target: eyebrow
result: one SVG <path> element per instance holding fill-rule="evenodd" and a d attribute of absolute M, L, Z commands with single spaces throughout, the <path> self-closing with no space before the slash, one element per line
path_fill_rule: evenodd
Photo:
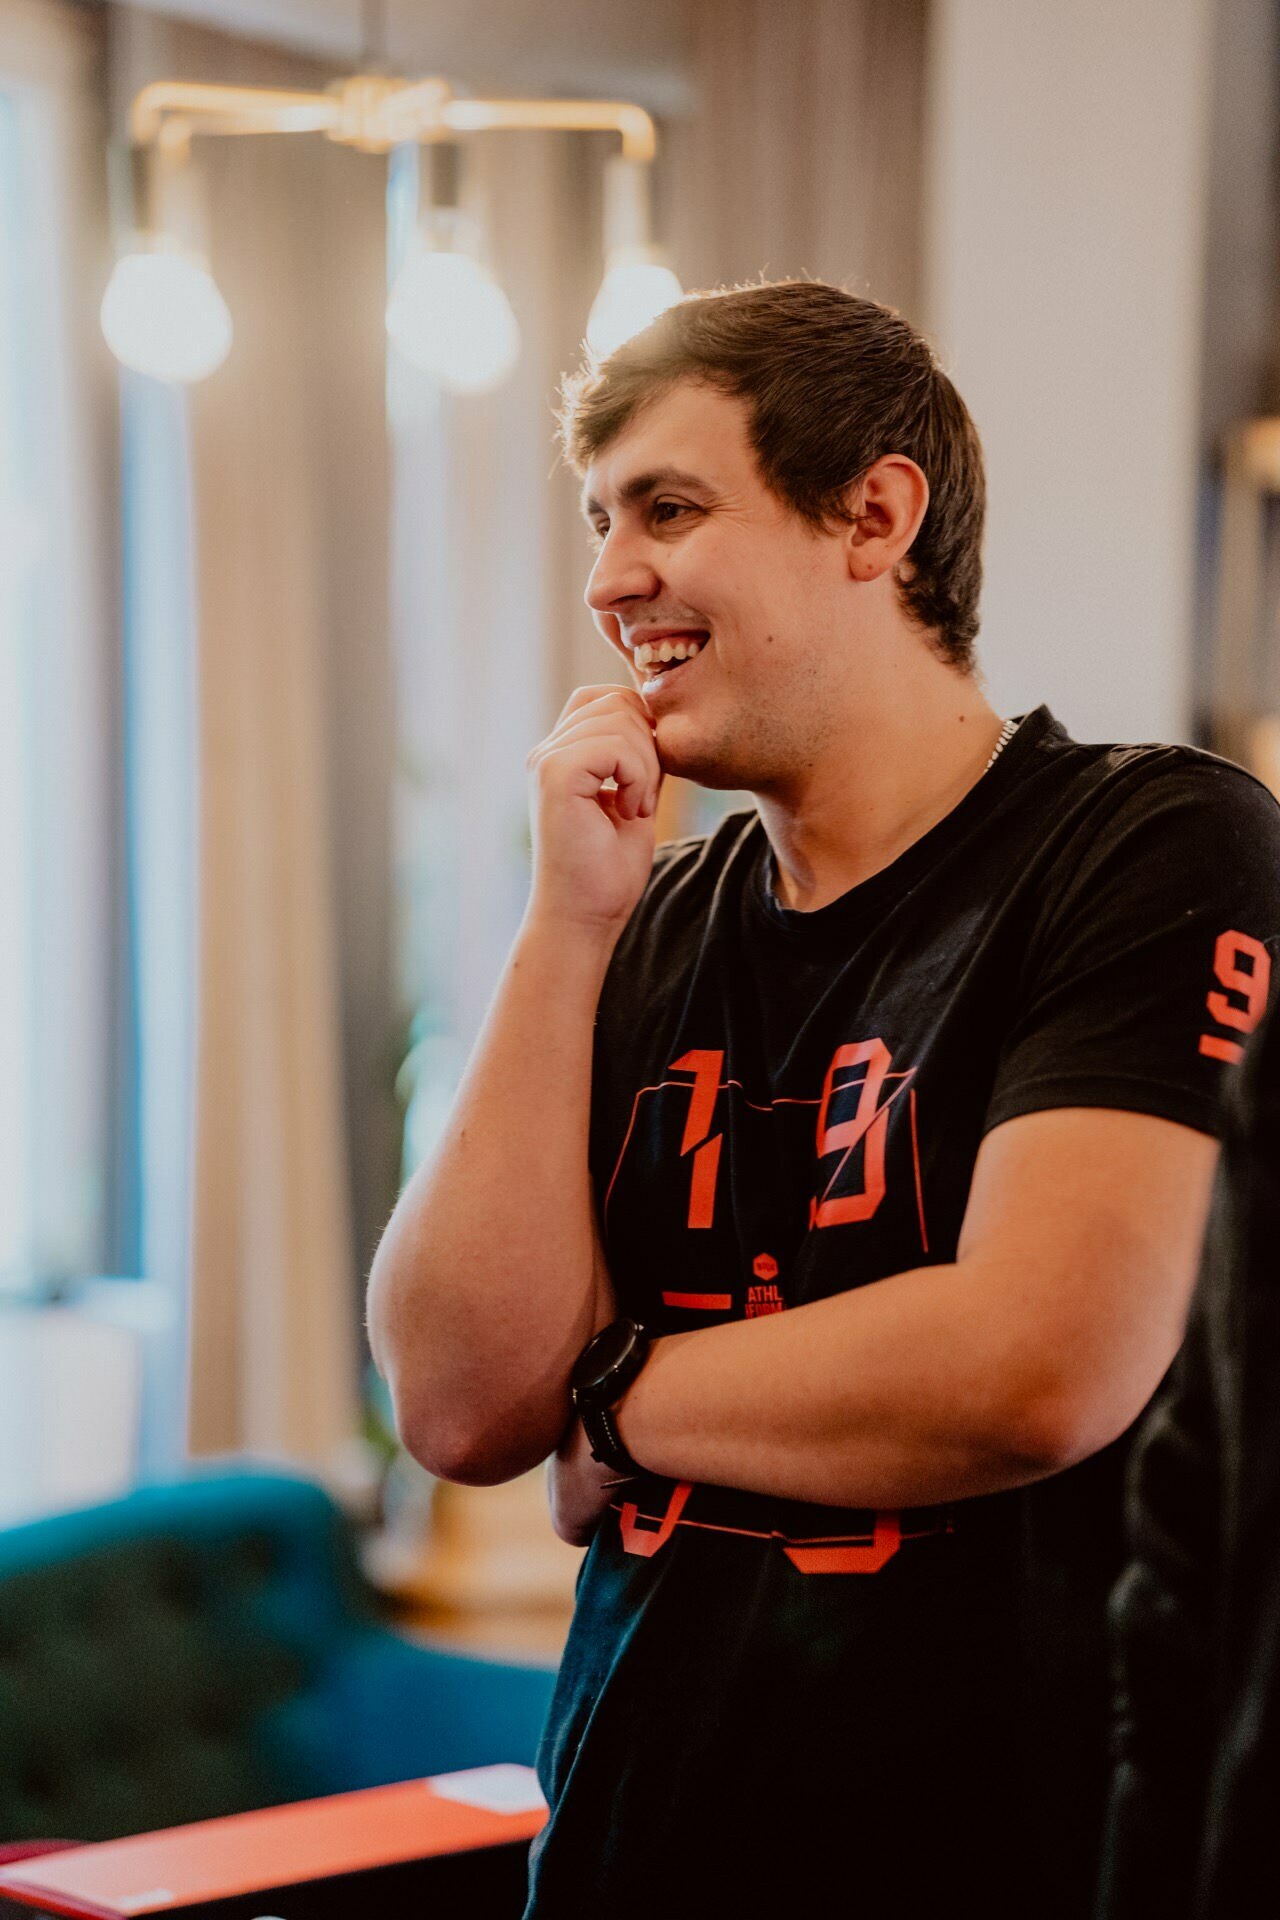
<path fill-rule="evenodd" d="M 620 499 L 623 504 L 633 504 L 666 487 L 675 487 L 707 496 L 713 491 L 708 482 L 691 472 L 671 466 L 666 466 L 638 474 L 626 482 L 620 490 Z M 581 504 L 583 516 L 589 518 L 604 511 L 601 503 L 591 496 L 585 496 Z"/>

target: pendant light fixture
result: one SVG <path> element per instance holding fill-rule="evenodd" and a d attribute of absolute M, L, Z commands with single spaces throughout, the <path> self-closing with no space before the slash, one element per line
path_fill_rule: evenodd
<path fill-rule="evenodd" d="M 112 199 L 127 204 L 133 217 L 119 218 L 120 252 L 101 303 L 100 320 L 107 343 L 122 365 L 162 381 L 185 384 L 208 377 L 225 359 L 233 342 L 232 316 L 209 271 L 202 206 L 187 147 L 160 144 L 134 149 L 126 158 L 132 176 L 123 190 L 117 172 Z"/>
<path fill-rule="evenodd" d="M 415 157 L 418 213 L 406 245 L 399 251 L 385 319 L 397 352 L 459 395 L 486 391 L 508 376 L 519 355 L 519 330 L 508 299 L 489 267 L 482 230 L 464 208 L 460 187 L 466 142 L 473 136 L 510 129 L 612 132 L 620 136 L 621 154 L 607 162 L 605 190 L 605 277 L 588 322 L 593 349 L 603 355 L 680 297 L 680 285 L 651 236 L 650 175 L 657 145 L 653 121 L 638 105 L 614 101 L 470 98 L 437 76 L 409 84 L 380 71 L 365 71 L 336 82 L 321 94 L 159 81 L 143 89 L 132 102 L 126 196 L 117 196 L 121 254 L 102 303 L 101 324 L 109 346 L 122 363 L 163 380 L 191 382 L 213 373 L 232 349 L 233 320 L 215 283 L 206 247 L 191 149 L 195 137 L 316 133 L 361 151 Z"/>
<path fill-rule="evenodd" d="M 519 328 L 507 296 L 484 264 L 482 230 L 460 205 L 462 154 L 457 141 L 440 141 L 408 148 L 408 164 L 399 177 L 413 197 L 417 216 L 393 282 L 386 314 L 387 331 L 398 350 L 412 365 L 437 377 L 452 393 L 465 394 L 487 391 L 500 384 L 516 364 L 520 346 Z"/>
<path fill-rule="evenodd" d="M 651 168 L 625 154 L 611 157 L 606 164 L 604 182 L 604 231 L 605 275 L 589 316 L 586 339 L 598 358 L 604 358 L 682 298 L 682 287 L 665 253 L 652 242 Z"/>

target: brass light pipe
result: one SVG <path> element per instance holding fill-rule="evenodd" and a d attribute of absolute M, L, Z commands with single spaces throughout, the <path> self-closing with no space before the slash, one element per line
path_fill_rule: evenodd
<path fill-rule="evenodd" d="M 136 95 L 130 110 L 130 135 L 135 144 L 144 146 L 165 140 L 165 125 L 172 125 L 175 117 L 183 123 L 186 132 L 239 133 L 328 131 L 341 117 L 341 103 L 336 97 L 322 94 L 163 81 L 149 84 Z"/>
<path fill-rule="evenodd" d="M 129 126 L 134 143 L 183 150 L 193 134 L 225 135 L 276 132 L 318 132 L 368 151 L 386 150 L 404 140 L 439 138 L 449 133 L 520 129 L 618 132 L 624 157 L 641 163 L 654 160 L 657 136 L 649 113 L 631 103 L 611 101 L 523 99 L 485 100 L 457 97 L 439 78 L 404 84 L 365 74 L 341 82 L 322 94 L 163 81 L 143 87 L 132 103 Z"/>
<path fill-rule="evenodd" d="M 468 132 L 501 129 L 532 129 L 586 131 L 615 131 L 620 135 L 624 157 L 640 162 L 652 162 L 656 153 L 656 137 L 653 121 L 646 111 L 629 103 L 610 101 L 512 99 L 491 101 L 452 97 L 440 109 L 440 120 L 449 131 Z M 396 113 L 401 103 L 392 99 L 390 110 Z"/>

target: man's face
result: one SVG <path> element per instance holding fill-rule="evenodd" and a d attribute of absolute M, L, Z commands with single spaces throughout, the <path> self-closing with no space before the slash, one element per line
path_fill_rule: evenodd
<path fill-rule="evenodd" d="M 844 534 L 814 532 L 763 484 L 750 443 L 746 403 L 699 383 L 683 382 L 643 409 L 599 453 L 585 477 L 583 507 L 600 547 L 585 593 L 600 633 L 626 660 L 656 725 L 656 742 L 663 769 L 713 787 L 767 791 L 801 774 L 847 720 L 857 686 L 850 584 Z M 673 649 L 698 644 L 697 655 L 665 668 L 636 651 L 665 642 Z"/>

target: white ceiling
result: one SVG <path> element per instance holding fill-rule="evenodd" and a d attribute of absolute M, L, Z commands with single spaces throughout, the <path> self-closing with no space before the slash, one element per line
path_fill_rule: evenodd
<path fill-rule="evenodd" d="M 362 8 L 361 0 L 133 0 L 145 10 L 194 20 L 251 39 L 270 42 L 341 62 L 356 62 L 364 42 L 362 12 L 385 19 L 385 47 L 392 65 L 409 76 L 438 72 L 474 88 L 503 88 L 522 93 L 618 94 L 635 100 L 659 114 L 678 115 L 689 111 L 693 0 L 513 0 L 470 0 L 388 0 Z"/>

